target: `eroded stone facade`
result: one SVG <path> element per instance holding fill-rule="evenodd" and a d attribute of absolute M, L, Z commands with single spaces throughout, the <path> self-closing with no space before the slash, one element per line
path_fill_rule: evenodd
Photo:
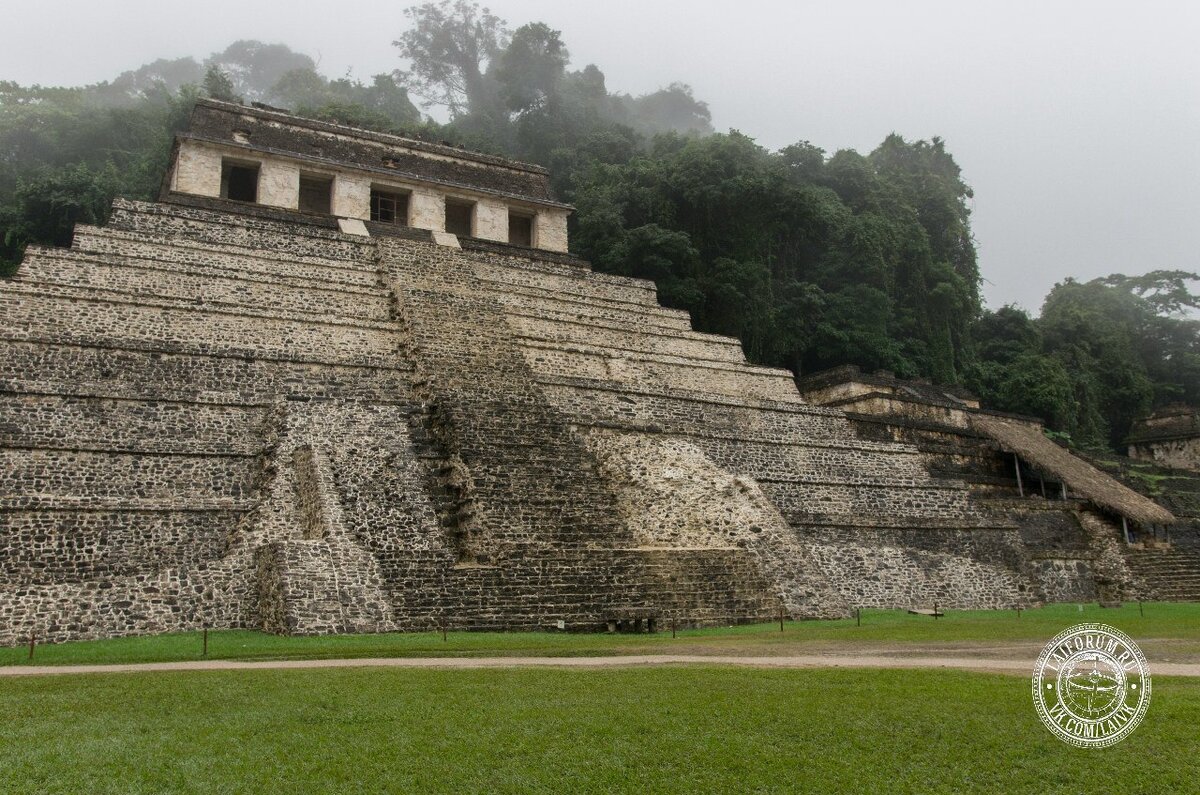
<path fill-rule="evenodd" d="M 567 221 L 571 208 L 551 199 L 545 169 L 450 147 L 300 118 L 272 109 L 201 100 L 194 111 L 189 131 L 178 136 L 163 198 L 180 195 L 214 199 L 228 198 L 228 185 L 222 176 L 231 165 L 256 169 L 254 204 L 288 210 L 300 210 L 300 184 L 303 176 L 330 180 L 329 216 L 365 221 L 372 219 L 371 198 L 373 191 L 394 192 L 407 196 L 407 216 L 394 221 L 403 226 L 437 232 L 447 232 L 445 207 L 447 199 L 473 204 L 470 236 L 489 241 L 509 242 L 509 215 L 512 210 L 532 219 L 532 247 L 554 252 L 568 251 Z"/>

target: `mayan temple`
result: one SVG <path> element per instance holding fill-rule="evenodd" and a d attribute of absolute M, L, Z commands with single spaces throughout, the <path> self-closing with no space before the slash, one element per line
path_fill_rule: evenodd
<path fill-rule="evenodd" d="M 659 306 L 653 283 L 598 273 L 568 252 L 568 206 L 553 199 L 544 169 L 451 147 L 298 118 L 277 110 L 204 100 L 177 141 L 159 202 L 117 201 L 104 227 L 79 226 L 70 249 L 30 247 L 15 279 L 0 286 L 0 456 L 0 644 L 216 627 L 246 627 L 293 634 L 431 629 L 646 630 L 671 621 L 691 625 L 845 616 L 857 607 L 1014 607 L 1084 595 L 1135 593 L 1139 570 L 1125 547 L 1138 530 L 1175 520 L 1165 509 L 1050 452 L 1016 419 L 979 414 L 959 440 L 871 426 L 868 409 L 837 404 L 849 393 L 813 381 L 802 395 L 791 372 L 748 364 L 737 340 L 693 331 L 687 313 Z M 936 472 L 929 447 L 953 465 L 986 448 L 1060 498 L 1040 511 L 991 508 L 966 469 Z"/>

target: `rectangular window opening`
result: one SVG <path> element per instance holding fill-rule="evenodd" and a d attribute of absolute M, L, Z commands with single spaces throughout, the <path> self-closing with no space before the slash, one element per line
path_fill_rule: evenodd
<path fill-rule="evenodd" d="M 259 167 L 257 163 L 222 159 L 221 188 L 221 197 L 236 201 L 252 203 L 257 202 L 257 193 L 259 173 Z"/>
<path fill-rule="evenodd" d="M 457 199 L 447 198 L 445 205 L 445 231 L 452 233 L 460 237 L 473 237 L 473 220 L 475 203 Z"/>
<path fill-rule="evenodd" d="M 301 173 L 299 184 L 299 209 L 303 212 L 327 215 L 331 214 L 331 202 L 333 182 L 332 177 Z"/>
<path fill-rule="evenodd" d="M 508 240 L 509 244 L 531 247 L 533 242 L 533 220 L 531 216 L 509 210 L 508 219 Z"/>
<path fill-rule="evenodd" d="M 370 198 L 370 221 L 404 226 L 408 225 L 408 210 L 409 194 L 402 192 L 372 188 Z"/>

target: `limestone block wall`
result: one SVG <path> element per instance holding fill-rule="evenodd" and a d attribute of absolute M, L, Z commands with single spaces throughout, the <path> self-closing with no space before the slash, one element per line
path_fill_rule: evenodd
<path fill-rule="evenodd" d="M 80 225 L 76 229 L 72 259 L 84 252 L 97 261 L 101 255 L 109 255 L 129 264 L 170 271 L 182 275 L 196 273 L 252 281 L 268 280 L 288 285 L 312 288 L 367 289 L 376 288 L 377 276 L 374 271 L 350 264 L 345 260 L 306 254 L 300 246 L 284 251 L 285 257 L 274 256 L 271 247 L 257 248 L 252 235 L 244 239 L 240 229 L 230 228 L 230 236 L 239 240 L 228 245 L 216 242 L 218 234 L 209 233 L 197 240 L 168 232 L 165 236 L 112 227 L 100 228 Z M 369 255 L 360 249 L 338 252 L 352 257 Z M 215 225 L 217 233 L 225 231 L 223 223 L 206 224 L 205 230 Z M 75 277 L 86 279 L 89 274 L 76 271 Z M 31 271 L 41 264 L 31 261 Z M 35 258 L 40 250 L 31 252 Z"/>
<path fill-rule="evenodd" d="M 1032 567 L 1037 585 L 1047 603 L 1089 603 L 1099 601 L 1100 594 L 1097 588 L 1095 572 L 1090 558 L 1037 558 L 1033 560 Z"/>
<path fill-rule="evenodd" d="M 236 525 L 240 514 L 237 510 L 183 511 L 176 512 L 116 505 L 109 510 L 37 509 L 4 511 L 0 535 L 0 559 L 6 562 L 0 573 L 0 587 L 80 583 L 132 577 L 152 577 L 162 570 L 196 566 L 223 556 L 228 548 L 229 527 Z"/>
<path fill-rule="evenodd" d="M 163 267 L 153 259 L 100 255 L 83 259 L 78 256 L 67 258 L 57 250 L 36 248 L 26 253 L 26 264 L 38 273 L 39 283 L 93 288 L 97 295 L 153 295 L 195 302 L 196 296 L 203 295 L 205 302 L 217 307 L 231 308 L 244 306 L 271 307 L 292 316 L 300 314 L 329 315 L 375 321 L 388 321 L 387 304 L 378 300 L 380 291 L 343 284 L 316 286 L 269 276 L 248 274 L 231 275 L 228 271 L 196 265 L 187 273 Z M 78 265 L 84 261 L 97 266 L 80 274 Z"/>

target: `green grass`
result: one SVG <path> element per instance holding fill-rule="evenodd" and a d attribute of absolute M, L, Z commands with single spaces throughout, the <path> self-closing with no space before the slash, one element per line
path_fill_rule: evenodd
<path fill-rule="evenodd" d="M 340 669 L 184 672 L 41 677 L 0 680 L 0 791 L 39 793 L 335 793 L 432 792 L 547 793 L 846 792 L 1161 793 L 1194 791 L 1200 776 L 1195 717 L 1200 713 L 1200 680 L 1157 678 L 1148 718 L 1131 737 L 1109 749 L 1083 750 L 1063 744 L 1042 727 L 1033 710 L 1026 678 L 940 671 L 768 670 L 703 666 L 593 671 Z"/>
<path fill-rule="evenodd" d="M 488 633 L 450 632 L 445 642 L 440 633 L 412 633 L 319 637 L 284 637 L 249 631 L 215 631 L 209 633 L 209 658 L 242 660 L 424 656 L 559 655 L 681 653 L 801 654 L 836 647 L 892 647 L 905 644 L 1046 641 L 1066 626 L 1085 621 L 1110 623 L 1137 639 L 1167 639 L 1200 640 L 1200 603 L 1146 603 L 1143 617 L 1136 602 L 1113 610 L 1095 606 L 1057 605 L 1022 612 L 1019 620 L 1015 611 L 951 611 L 942 619 L 910 615 L 903 611 L 863 610 L 861 628 L 853 620 L 788 622 L 781 634 L 776 623 L 681 631 L 674 640 L 668 628 L 654 635 L 616 635 L 569 633 Z M 34 664 L 85 664 L 193 660 L 201 658 L 202 642 L 198 632 L 36 646 Z M 27 647 L 0 648 L 0 665 L 28 664 Z"/>

